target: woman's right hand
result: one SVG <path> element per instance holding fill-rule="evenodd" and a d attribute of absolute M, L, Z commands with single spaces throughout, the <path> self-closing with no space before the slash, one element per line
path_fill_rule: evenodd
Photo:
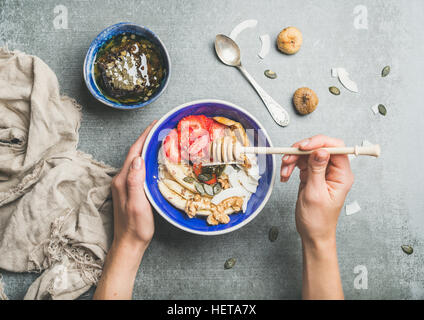
<path fill-rule="evenodd" d="M 300 183 L 296 208 L 296 227 L 303 241 L 310 241 L 314 242 L 331 240 L 335 239 L 337 221 L 345 200 L 347 194 L 352 186 L 354 179 L 349 160 L 347 155 L 331 155 L 326 151 L 319 148 L 332 147 L 343 147 L 345 143 L 341 140 L 321 135 L 319 135 L 297 142 L 293 146 L 305 151 L 316 150 L 310 156 L 297 156 L 293 155 L 284 157 L 282 162 L 281 173 L 281 181 L 287 182 L 295 167 L 300 168 Z"/>
<path fill-rule="evenodd" d="M 297 142 L 293 146 L 305 151 L 315 150 L 312 154 L 305 156 L 284 156 L 281 171 L 281 182 L 287 182 L 295 167 L 300 168 L 300 183 L 296 208 L 296 227 L 302 239 L 303 255 L 303 272 L 302 293 L 303 299 L 343 299 L 344 297 L 338 264 L 336 244 L 336 231 L 337 221 L 345 200 L 346 196 L 352 185 L 354 180 L 348 157 L 344 155 L 329 155 L 328 151 L 319 148 L 344 146 L 343 141 L 333 138 L 319 135 Z"/>

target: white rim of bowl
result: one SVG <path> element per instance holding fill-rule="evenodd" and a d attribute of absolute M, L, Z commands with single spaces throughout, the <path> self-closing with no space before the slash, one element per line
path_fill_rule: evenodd
<path fill-rule="evenodd" d="M 210 236 L 215 235 L 225 234 L 239 229 L 254 219 L 262 210 L 268 201 L 272 193 L 275 181 L 276 163 L 274 154 L 272 156 L 273 168 L 270 187 L 261 204 L 249 217 L 233 227 L 227 229 L 215 231 L 200 231 L 191 229 L 183 226 L 178 223 L 165 214 L 156 203 L 151 195 L 146 182 L 144 184 L 144 189 L 149 200 L 158 213 L 170 223 L 176 227 L 187 232 L 202 235 L 206 235 Z M 255 117 L 246 110 L 232 103 L 223 100 L 211 99 L 201 99 L 182 104 L 169 111 L 159 120 L 151 130 L 145 141 L 142 152 L 142 156 L 144 160 L 147 147 L 153 134 L 159 125 L 164 122 L 164 120 L 177 111 L 194 104 L 207 103 L 216 103 L 228 105 L 244 113 L 253 119 L 263 131 L 271 147 L 273 147 L 272 142 L 266 130 L 256 117 Z"/>

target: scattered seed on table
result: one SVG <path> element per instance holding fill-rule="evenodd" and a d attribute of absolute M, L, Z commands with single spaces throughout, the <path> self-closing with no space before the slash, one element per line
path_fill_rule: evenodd
<path fill-rule="evenodd" d="M 224 267 L 225 269 L 229 269 L 233 268 L 236 262 L 237 261 L 233 258 L 230 258 L 225 262 Z"/>
<path fill-rule="evenodd" d="M 383 104 L 379 104 L 378 106 L 378 110 L 381 115 L 385 116 L 387 114 L 387 110 L 385 106 Z"/>
<path fill-rule="evenodd" d="M 382 70 L 381 75 L 383 77 L 387 77 L 385 76 L 389 75 L 391 68 L 390 70 L 390 66 L 385 66 Z"/>
<path fill-rule="evenodd" d="M 404 253 L 408 254 L 409 255 L 413 253 L 413 248 L 411 246 L 407 245 L 402 245 L 401 247 Z"/>
<path fill-rule="evenodd" d="M 265 76 L 271 79 L 275 79 L 277 78 L 277 74 L 274 72 L 270 70 L 265 70 L 264 75 L 265 73 Z"/>
<path fill-rule="evenodd" d="M 334 95 L 340 95 L 340 90 L 336 87 L 335 86 L 331 86 L 330 88 L 329 86 L 329 91 Z"/>
<path fill-rule="evenodd" d="M 272 243 L 273 242 L 277 240 L 279 232 L 278 228 L 276 226 L 272 226 L 269 231 L 269 235 L 268 233 L 269 239 Z"/>

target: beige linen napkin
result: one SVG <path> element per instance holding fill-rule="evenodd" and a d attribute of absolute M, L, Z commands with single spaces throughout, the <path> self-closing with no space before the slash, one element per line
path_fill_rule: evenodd
<path fill-rule="evenodd" d="M 42 272 L 28 290 L 25 299 L 74 299 L 86 291 L 98 280 L 111 239 L 113 225 L 110 192 L 111 177 L 117 172 L 114 168 L 93 160 L 90 156 L 76 150 L 81 116 L 80 107 L 71 99 L 60 95 L 58 81 L 52 70 L 39 58 L 16 51 L 10 52 L 6 49 L 0 49 L 0 268 L 16 272 Z"/>

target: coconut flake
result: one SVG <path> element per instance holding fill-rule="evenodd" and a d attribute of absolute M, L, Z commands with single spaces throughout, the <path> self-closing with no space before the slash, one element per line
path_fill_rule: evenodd
<path fill-rule="evenodd" d="M 258 185 L 258 182 L 252 179 L 242 170 L 241 169 L 238 173 L 238 180 L 244 188 L 248 191 L 252 193 L 255 193 Z"/>
<path fill-rule="evenodd" d="M 379 113 L 378 106 L 380 104 L 376 104 L 372 106 L 371 109 L 372 110 L 374 114 L 378 114 Z"/>
<path fill-rule="evenodd" d="M 353 92 L 359 92 L 358 89 L 357 84 L 349 78 L 349 73 L 343 68 L 337 68 L 337 72 L 339 80 L 344 87 L 349 90 Z"/>
<path fill-rule="evenodd" d="M 259 171 L 259 167 L 257 163 L 257 158 L 255 154 L 246 154 L 246 156 L 249 160 L 251 164 L 251 166 L 248 170 L 247 168 L 247 175 L 251 177 L 257 181 L 259 181 L 260 177 Z M 245 168 L 241 166 L 239 167 L 244 170 L 245 170 Z"/>
<path fill-rule="evenodd" d="M 270 50 L 270 38 L 269 34 L 264 34 L 259 37 L 261 42 L 261 49 L 258 55 L 261 59 L 264 59 L 269 52 Z"/>
<path fill-rule="evenodd" d="M 234 197 L 241 197 L 245 198 L 250 197 L 250 194 L 244 187 L 240 186 L 241 187 L 230 188 L 223 190 L 212 198 L 211 203 L 217 205 L 223 201 L 229 198 Z"/>
<path fill-rule="evenodd" d="M 355 201 L 351 203 L 346 205 L 346 215 L 351 215 L 356 213 L 360 211 L 361 209 L 357 201 Z"/>
<path fill-rule="evenodd" d="M 249 199 L 250 201 L 251 195 L 248 196 L 246 196 L 243 202 L 242 209 L 243 213 L 246 212 L 248 203 Z"/>
<path fill-rule="evenodd" d="M 234 172 L 228 175 L 229 182 L 232 188 L 233 187 L 239 187 L 242 185 L 239 182 L 239 180 L 237 172 Z"/>
<path fill-rule="evenodd" d="M 246 20 L 240 23 L 236 26 L 234 28 L 231 32 L 229 37 L 235 41 L 238 35 L 244 30 L 250 28 L 255 28 L 258 22 L 259 21 L 255 20 L 251 19 L 253 20 Z"/>
<path fill-rule="evenodd" d="M 225 173 L 228 175 L 230 175 L 236 172 L 237 172 L 233 167 L 232 165 L 227 165 L 224 170 L 224 174 Z"/>

